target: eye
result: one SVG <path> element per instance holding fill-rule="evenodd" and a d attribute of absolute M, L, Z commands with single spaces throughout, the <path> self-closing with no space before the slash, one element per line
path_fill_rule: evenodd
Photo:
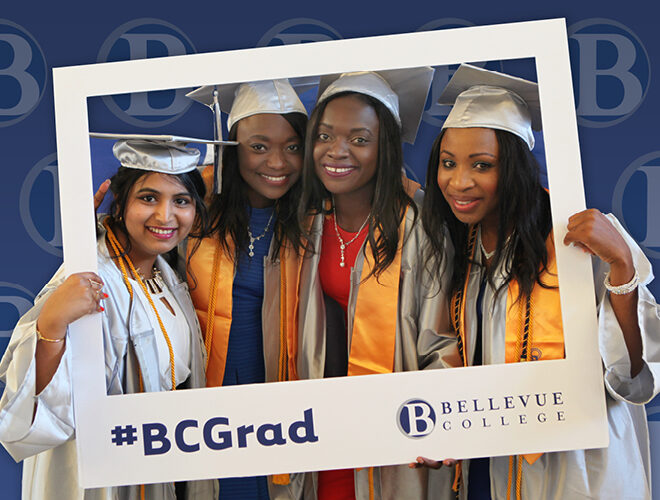
<path fill-rule="evenodd" d="M 156 201 L 156 197 L 154 195 L 150 194 L 147 194 L 140 196 L 139 199 L 145 202 L 150 203 L 154 202 Z"/>
<path fill-rule="evenodd" d="M 286 150 L 289 152 L 296 153 L 301 151 L 303 149 L 302 148 L 301 144 L 295 143 L 297 144 L 291 144 L 287 146 Z"/>
<path fill-rule="evenodd" d="M 327 142 L 330 140 L 330 136 L 327 134 L 322 132 L 318 134 L 317 139 L 320 142 Z"/>
<path fill-rule="evenodd" d="M 266 151 L 266 146 L 263 144 L 260 143 L 250 144 L 250 148 L 256 152 L 262 152 Z"/>
<path fill-rule="evenodd" d="M 442 159 L 440 163 L 443 168 L 446 169 L 450 169 L 455 167 L 457 165 L 456 164 L 453 160 L 447 159 Z"/>
<path fill-rule="evenodd" d="M 478 161 L 473 165 L 476 170 L 485 171 L 490 170 L 493 166 L 493 164 L 488 162 L 482 161 Z"/>
<path fill-rule="evenodd" d="M 351 139 L 354 144 L 361 145 L 367 144 L 370 141 L 366 138 L 361 136 Z"/>
<path fill-rule="evenodd" d="M 192 202 L 191 198 L 187 197 L 179 197 L 174 199 L 174 204 L 178 206 L 186 206 L 192 203 Z"/>

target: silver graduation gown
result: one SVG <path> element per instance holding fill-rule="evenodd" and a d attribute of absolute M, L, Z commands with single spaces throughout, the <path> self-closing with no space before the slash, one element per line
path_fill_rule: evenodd
<path fill-rule="evenodd" d="M 460 366 L 456 343 L 456 338 L 450 326 L 446 291 L 449 274 L 446 270 L 450 265 L 451 253 L 443 261 L 439 278 L 442 283 L 442 290 L 438 291 L 439 281 L 429 271 L 422 251 L 426 248 L 427 240 L 419 218 L 413 224 L 413 210 L 409 208 L 406 214 L 407 219 L 401 261 L 401 279 L 399 287 L 394 372 Z M 326 337 L 326 316 L 318 269 L 320 257 L 323 217 L 319 215 L 314 218 L 312 230 L 315 253 L 304 257 L 301 275 L 299 317 L 298 374 L 301 379 L 322 378 L 324 374 Z M 414 500 L 456 498 L 451 489 L 454 469 L 442 468 L 438 470 L 410 469 L 407 464 L 374 468 L 374 500 Z M 317 472 L 304 474 L 293 474 L 289 486 L 270 488 L 274 498 L 290 498 L 312 500 L 317 499 Z M 360 284 L 364 255 L 360 249 L 351 273 L 351 287 L 348 305 L 348 352 L 350 352 L 352 325 Z M 355 470 L 355 491 L 357 500 L 369 500 L 368 468 Z M 350 454 L 350 444 L 345 451 Z"/>
<path fill-rule="evenodd" d="M 622 333 L 611 307 L 603 282 L 609 265 L 594 257 L 594 275 L 597 299 L 600 353 L 602 358 L 606 391 L 610 443 L 609 448 L 545 453 L 532 465 L 523 462 L 522 498 L 540 500 L 589 499 L 610 500 L 651 498 L 650 452 L 646 414 L 643 404 L 651 400 L 658 391 L 660 368 L 660 312 L 654 298 L 645 285 L 653 279 L 651 266 L 641 250 L 612 214 L 607 216 L 624 237 L 632 252 L 634 263 L 640 277 L 638 315 L 643 343 L 644 368 L 634 379 L 630 379 L 630 362 Z M 500 293 L 496 299 L 492 288 L 485 286 L 482 308 L 489 313 L 483 315 L 483 364 L 505 363 L 505 321 L 506 293 Z M 469 361 L 474 357 L 476 332 L 476 303 L 481 277 L 481 267 L 473 266 L 468 287 L 466 307 L 466 346 Z M 495 500 L 507 499 L 507 486 L 509 461 L 507 456 L 490 458 L 491 497 Z M 465 486 L 469 481 L 469 461 L 463 461 L 463 475 Z M 467 488 L 463 487 L 461 498 L 467 499 Z M 477 252 L 476 261 L 482 256 Z"/>
<path fill-rule="evenodd" d="M 16 461 L 23 460 L 22 496 L 23 500 L 51 498 L 74 500 L 139 500 L 139 486 L 130 486 L 82 490 L 79 486 L 77 475 L 77 458 L 72 398 L 71 361 L 70 349 L 66 349 L 59 366 L 48 386 L 39 394 L 35 395 L 35 377 L 36 321 L 46 298 L 66 278 L 61 267 L 36 298 L 35 305 L 18 322 L 0 365 L 0 378 L 6 385 L 0 404 L 0 441 Z M 108 395 L 139 392 L 136 359 L 141 369 L 146 392 L 168 390 L 170 386 L 161 382 L 155 335 L 160 335 L 150 325 L 147 313 L 148 303 L 140 299 L 131 301 L 119 270 L 109 257 L 104 238 L 102 235 L 97 242 L 99 273 L 105 284 L 104 291 L 111 296 L 104 301 L 102 320 L 105 351 L 105 370 Z M 205 353 L 199 327 L 187 287 L 162 258 L 158 257 L 156 264 L 165 282 L 183 311 L 189 326 L 191 349 L 191 373 L 186 383 L 191 387 L 205 387 L 204 367 Z M 213 481 L 195 481 L 187 483 L 187 499 L 217 499 L 217 483 Z M 153 500 L 175 500 L 174 483 L 146 485 L 146 498 Z M 37 409 L 32 422 L 35 403 Z"/>

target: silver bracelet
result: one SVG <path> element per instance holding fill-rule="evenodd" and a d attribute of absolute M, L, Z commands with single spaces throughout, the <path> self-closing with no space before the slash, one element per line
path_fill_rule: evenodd
<path fill-rule="evenodd" d="M 639 276 L 636 268 L 633 278 L 627 283 L 617 286 L 613 286 L 610 282 L 610 272 L 607 273 L 604 280 L 604 284 L 609 292 L 618 295 L 623 295 L 628 294 L 632 292 L 638 287 L 639 281 Z"/>
<path fill-rule="evenodd" d="M 40 340 L 51 343 L 59 343 L 64 341 L 65 337 L 57 339 L 53 339 L 44 337 L 39 331 L 40 330 L 36 329 L 35 328 L 38 340 Z"/>

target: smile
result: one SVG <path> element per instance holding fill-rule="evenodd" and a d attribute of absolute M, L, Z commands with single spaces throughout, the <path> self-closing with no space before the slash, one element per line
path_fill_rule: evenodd
<path fill-rule="evenodd" d="M 481 199 L 475 198 L 471 199 L 461 200 L 454 198 L 452 204 L 456 211 L 463 212 L 468 212 L 474 209 L 479 203 Z"/>
<path fill-rule="evenodd" d="M 168 239 L 172 237 L 176 231 L 176 228 L 164 228 L 150 227 L 146 227 L 156 238 L 163 239 Z"/>
<path fill-rule="evenodd" d="M 356 167 L 348 166 L 338 166 L 322 165 L 327 174 L 334 177 L 339 177 L 347 175 L 354 171 Z"/>
<path fill-rule="evenodd" d="M 267 181 L 271 183 L 279 184 L 283 183 L 287 180 L 289 176 L 287 175 L 274 176 L 263 174 L 258 174 Z"/>

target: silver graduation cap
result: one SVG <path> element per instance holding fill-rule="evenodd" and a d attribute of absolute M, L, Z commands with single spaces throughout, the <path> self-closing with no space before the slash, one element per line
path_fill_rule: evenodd
<path fill-rule="evenodd" d="M 412 144 L 415 139 L 433 77 L 434 68 L 427 67 L 410 68 L 376 71 L 365 71 L 326 75 L 322 76 L 319 85 L 317 104 L 336 94 L 343 92 L 354 92 L 364 94 L 374 98 L 383 103 L 392 114 L 399 125 L 401 129 L 402 140 Z"/>
<path fill-rule="evenodd" d="M 239 120 L 256 114 L 267 113 L 279 114 L 300 113 L 307 116 L 307 112 L 298 95 L 316 84 L 315 78 L 300 78 L 293 85 L 286 79 L 268 80 L 252 82 L 203 86 L 185 95 L 209 107 L 214 112 L 214 134 L 216 138 L 222 137 L 221 122 L 221 110 L 228 114 L 226 129 L 230 130 Z M 221 186 L 221 170 L 220 165 L 221 155 L 216 147 L 216 154 L 214 158 L 214 191 L 219 194 Z"/>
<path fill-rule="evenodd" d="M 189 172 L 197 168 L 200 153 L 199 149 L 185 147 L 189 143 L 197 143 L 219 145 L 238 144 L 230 141 L 215 141 L 179 136 L 168 135 L 134 134 L 90 133 L 90 137 L 96 138 L 111 139 L 116 141 L 113 147 L 113 154 L 124 167 L 169 174 L 179 174 Z"/>
<path fill-rule="evenodd" d="M 535 140 L 532 130 L 542 130 L 538 87 L 537 83 L 494 71 L 487 70 L 466 64 L 462 64 L 454 74 L 438 100 L 439 104 L 454 105 L 441 128 L 460 128 L 479 127 L 505 130 L 518 136 L 526 142 L 531 151 L 534 146 Z"/>

